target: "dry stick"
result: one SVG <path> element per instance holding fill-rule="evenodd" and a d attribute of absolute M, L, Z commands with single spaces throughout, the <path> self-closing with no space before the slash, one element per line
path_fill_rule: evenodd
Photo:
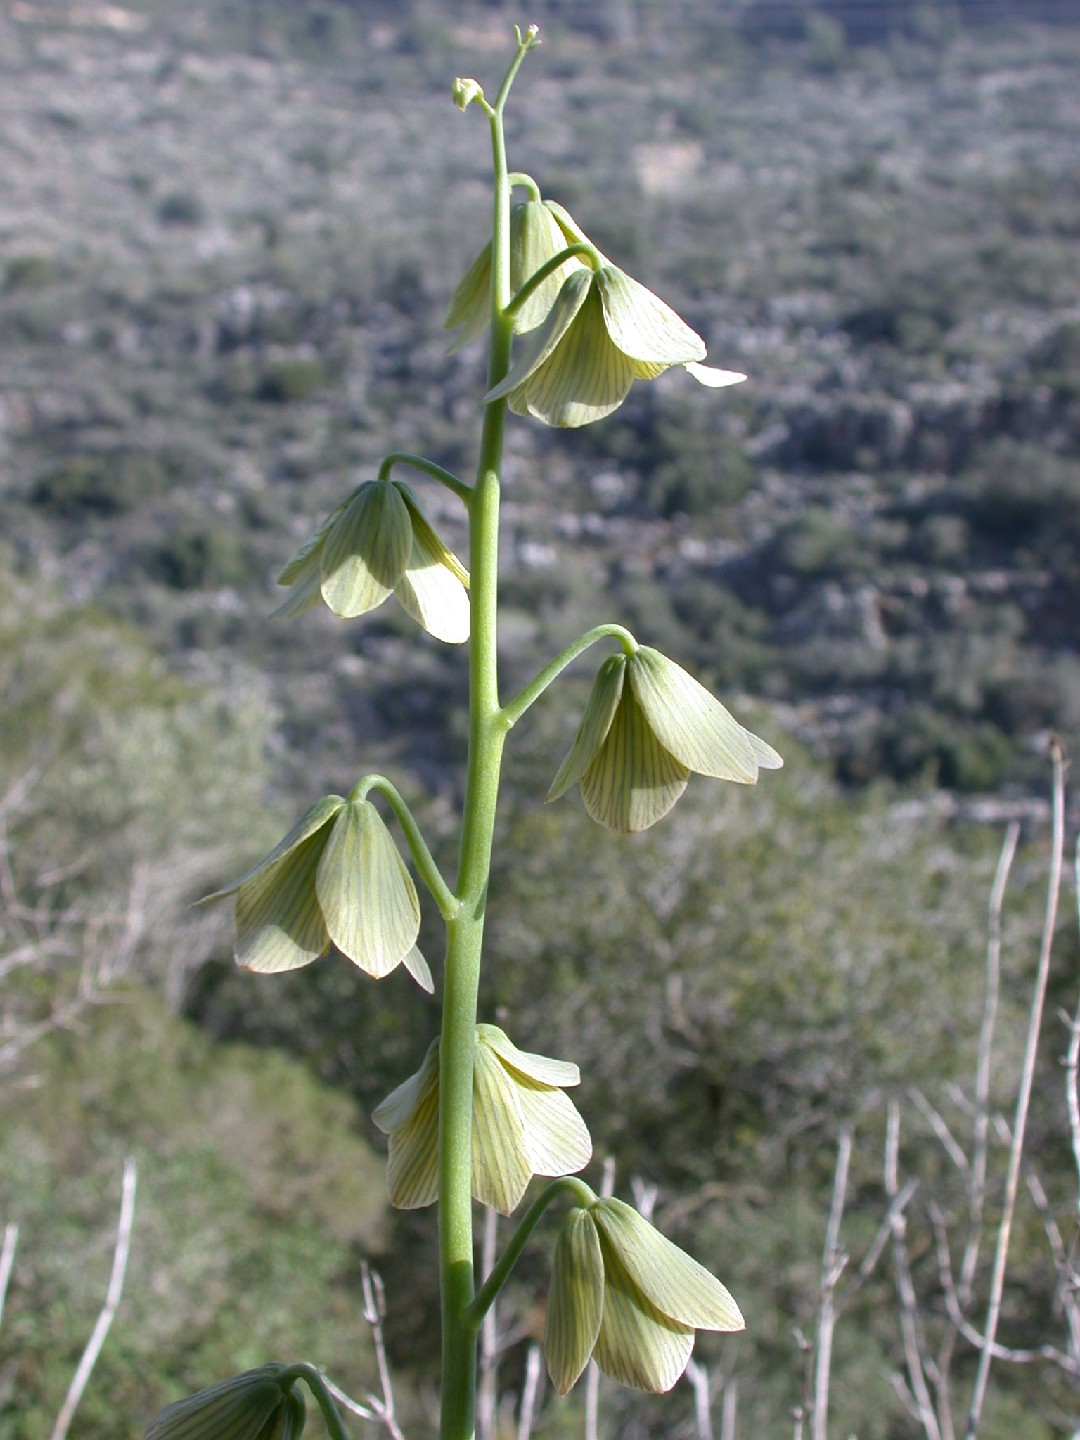
<path fill-rule="evenodd" d="M 0 1244 L 0 1321 L 2 1318 L 6 1296 L 12 1272 L 19 1231 L 17 1225 L 12 1222 L 5 1226 L 2 1244 Z"/>
<path fill-rule="evenodd" d="M 710 1407 L 709 1374 L 708 1369 L 691 1359 L 688 1363 L 684 1372 L 684 1377 L 693 1389 L 694 1397 L 695 1429 L 697 1440 L 713 1440 Z"/>
<path fill-rule="evenodd" d="M 584 1403 L 584 1431 L 583 1440 L 598 1440 L 599 1374 L 596 1362 L 591 1360 L 586 1371 Z M 614 1188 L 615 1170 L 615 1162 L 611 1156 L 604 1159 L 602 1174 L 601 1195 L 606 1198 L 611 1196 Z"/>
<path fill-rule="evenodd" d="M 479 1374 L 477 1392 L 476 1428 L 478 1440 L 494 1440 L 497 1407 L 496 1376 L 498 1345 L 496 1303 L 491 1304 L 484 1317 L 481 1328 Z M 485 1208 L 481 1254 L 481 1282 L 487 1278 L 495 1264 L 498 1220 L 496 1211 L 490 1207 Z"/>
<path fill-rule="evenodd" d="M 542 1377 L 542 1356 L 541 1347 L 534 1343 L 529 1348 L 527 1354 L 525 1379 L 522 1392 L 517 1433 L 517 1440 L 528 1440 L 532 1433 Z"/>
<path fill-rule="evenodd" d="M 63 1405 L 52 1430 L 51 1440 L 64 1440 L 76 1409 L 82 1397 L 109 1331 L 121 1298 L 131 1241 L 135 1210 L 137 1172 L 135 1158 L 129 1157 L 124 1161 L 120 1211 L 111 1272 L 104 1304 L 76 1370 Z"/>
<path fill-rule="evenodd" d="M 910 1390 L 907 1396 L 898 1390 L 913 1416 L 922 1426 L 928 1440 L 942 1440 L 942 1433 L 927 1384 L 927 1360 L 919 1320 L 918 1304 L 906 1244 L 906 1220 L 902 1210 L 897 1208 L 892 1228 L 893 1252 L 900 1309 L 901 1329 Z M 886 1192 L 892 1202 L 899 1194 L 898 1166 L 899 1154 L 900 1110 L 897 1101 L 891 1101 L 888 1107 L 884 1178 Z"/>
<path fill-rule="evenodd" d="M 838 1141 L 833 1191 L 824 1244 L 815 1349 L 811 1411 L 811 1440 L 827 1440 L 829 1391 L 833 1341 L 836 1321 L 835 1288 L 849 1258 L 839 1249 L 839 1235 L 843 1214 L 853 1141 L 853 1131 L 849 1124 L 842 1128 Z"/>
<path fill-rule="evenodd" d="M 986 1395 L 1001 1307 L 1012 1226 L 1015 1210 L 1047 983 L 1063 866 L 1064 792 L 1064 764 L 1061 743 L 1054 739 L 1051 748 L 1053 775 L 1052 798 L 1052 847 L 1044 923 L 1013 1127 L 1013 1136 L 1009 1154 L 1003 1211 L 998 1231 L 985 1327 L 985 1343 L 980 1352 L 964 1440 L 976 1440 Z"/>
<path fill-rule="evenodd" d="M 1080 1074 L 1080 1002 L 1073 1017 L 1068 1021 L 1070 1036 L 1065 1065 L 1067 1101 L 1071 1142 L 1077 1176 L 1080 1181 L 1080 1086 L 1077 1081 Z M 1080 837 L 1078 837 L 1074 860 L 1074 887 L 1078 912 L 1078 923 L 1080 923 Z M 1080 1205 L 1080 1192 L 1078 1192 L 1078 1205 Z"/>
<path fill-rule="evenodd" d="M 721 1440 L 736 1440 L 738 1404 L 738 1381 L 732 1377 L 724 1387 L 721 1417 Z"/>
<path fill-rule="evenodd" d="M 394 1399 L 387 1360 L 382 1324 L 386 1311 L 384 1286 L 380 1275 L 364 1261 L 361 1266 L 361 1280 L 364 1303 L 363 1317 L 371 1332 L 382 1398 L 369 1394 L 367 1399 L 377 1419 L 386 1429 L 393 1440 L 404 1440 L 403 1434 L 396 1420 Z"/>

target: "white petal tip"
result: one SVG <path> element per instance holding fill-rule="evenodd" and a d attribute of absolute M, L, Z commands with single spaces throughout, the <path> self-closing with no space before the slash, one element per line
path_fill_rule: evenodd
<path fill-rule="evenodd" d="M 748 378 L 744 373 L 724 370 L 694 362 L 688 362 L 684 367 L 699 383 L 709 388 L 723 388 L 743 382 Z"/>

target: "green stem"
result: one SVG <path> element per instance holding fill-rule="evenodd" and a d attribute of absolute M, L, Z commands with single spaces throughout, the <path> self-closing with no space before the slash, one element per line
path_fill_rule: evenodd
<path fill-rule="evenodd" d="M 627 656 L 632 656 L 638 646 L 635 637 L 623 627 L 616 624 L 603 624 L 586 632 L 562 651 L 501 710 L 502 721 L 507 729 L 511 728 L 569 664 L 597 641 L 606 638 L 618 638 Z"/>
<path fill-rule="evenodd" d="M 439 1104 L 439 1234 L 442 1337 L 442 1385 L 440 1430 L 441 1440 L 471 1440 L 475 1426 L 476 1332 L 464 1319 L 475 1294 L 471 1173 L 473 1065 L 482 940 L 502 750 L 506 732 L 500 713 L 496 651 L 500 478 L 506 414 L 505 400 L 485 406 L 476 480 L 469 497 L 470 553 L 469 747 L 456 894 L 461 908 L 448 922 L 440 1055 Z M 489 115 L 494 165 L 494 207 L 492 254 L 492 316 L 488 377 L 489 389 L 500 383 L 508 372 L 513 325 L 504 315 L 509 299 L 509 180 L 501 114 L 513 79 L 535 37 L 522 37 Z"/>
<path fill-rule="evenodd" d="M 597 1197 L 594 1191 L 576 1176 L 561 1177 L 548 1185 L 521 1218 L 511 1238 L 463 1318 L 475 1331 L 479 1330 L 485 1314 L 494 1302 L 537 1223 L 549 1205 L 560 1195 L 566 1193 L 572 1194 L 580 1206 L 585 1207 L 596 1203 Z"/>
<path fill-rule="evenodd" d="M 386 481 L 394 464 L 406 464 L 427 474 L 441 483 L 467 505 L 472 493 L 472 487 L 451 472 L 424 457 L 408 452 L 393 452 L 385 457 L 380 466 L 378 476 L 379 481 Z"/>
<path fill-rule="evenodd" d="M 445 881 L 430 851 L 408 806 L 394 785 L 386 778 L 378 774 L 364 776 L 351 791 L 349 800 L 363 800 L 372 789 L 386 797 L 404 835 L 417 870 L 433 897 L 445 921 L 449 921 L 460 911 L 460 903 Z"/>
<path fill-rule="evenodd" d="M 314 1366 L 304 1361 L 287 1367 L 278 1377 L 279 1383 L 288 1382 L 294 1379 L 301 1379 L 307 1384 L 321 1411 L 331 1440 L 350 1440 L 334 1400 L 322 1376 Z"/>
<path fill-rule="evenodd" d="M 523 172 L 512 172 L 507 179 L 511 189 L 522 188 L 528 190 L 531 201 L 539 201 L 541 197 L 541 191 L 539 186 L 532 177 Z"/>
<path fill-rule="evenodd" d="M 589 261 L 589 268 L 595 271 L 601 268 L 603 260 L 596 248 L 587 242 L 574 242 L 547 260 L 526 280 L 510 302 L 506 311 L 507 317 L 514 318 L 525 303 L 550 276 L 569 260 L 580 256 Z"/>

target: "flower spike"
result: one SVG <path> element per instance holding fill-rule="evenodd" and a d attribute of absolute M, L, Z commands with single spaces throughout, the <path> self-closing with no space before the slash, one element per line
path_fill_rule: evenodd
<path fill-rule="evenodd" d="M 780 768 L 783 760 L 768 744 L 741 726 L 707 690 L 671 660 L 650 647 L 638 647 L 632 656 L 621 654 L 606 659 L 598 673 L 578 733 L 549 790 L 548 801 L 556 800 L 577 782 L 588 814 L 607 828 L 631 833 L 649 828 L 670 810 L 684 790 L 692 772 L 740 783 L 755 783 L 760 769 Z"/>
<path fill-rule="evenodd" d="M 576 1207 L 567 1215 L 555 1252 L 545 1331 L 545 1352 L 551 1380 L 561 1395 L 568 1392 L 592 1357 L 606 1374 L 623 1384 L 656 1394 L 669 1390 L 687 1367 L 697 1329 L 734 1332 L 744 1328 L 744 1320 L 732 1296 L 718 1280 L 622 1201 L 606 1197 L 587 1207 Z"/>
<path fill-rule="evenodd" d="M 518 1050 L 499 1027 L 480 1023 L 476 1028 L 473 1089 L 472 1184 L 474 1198 L 506 1215 L 515 1209 L 533 1175 L 558 1176 L 577 1173 L 591 1158 L 591 1140 L 582 1119 L 562 1088 L 580 1083 L 576 1065 Z M 389 1136 L 388 1185 L 391 1203 L 399 1208 L 421 1208 L 437 1200 L 439 1040 L 430 1046 L 420 1070 L 391 1093 L 373 1112 L 374 1123 Z"/>
<path fill-rule="evenodd" d="M 273 614 L 285 618 L 305 612 L 322 599 L 335 614 L 348 619 L 372 611 L 394 593 L 406 611 L 434 636 L 451 644 L 466 641 L 469 633 L 468 572 L 433 529 L 410 486 L 394 480 L 364 482 L 331 515 L 282 570 L 277 583 L 292 587 L 292 592 Z"/>

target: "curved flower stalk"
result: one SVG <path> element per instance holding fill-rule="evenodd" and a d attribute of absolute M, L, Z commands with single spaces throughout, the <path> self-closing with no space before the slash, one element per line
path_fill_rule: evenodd
<path fill-rule="evenodd" d="M 697 1329 L 732 1332 L 744 1329 L 744 1320 L 733 1298 L 719 1281 L 649 1224 L 634 1208 L 617 1199 L 605 1198 L 588 1207 L 574 1207 L 566 1217 L 556 1247 L 547 1312 L 544 1347 L 549 1373 L 557 1391 L 565 1395 L 577 1380 L 591 1356 L 603 1372 L 622 1384 L 654 1393 L 668 1391 L 687 1367 Z"/>
<path fill-rule="evenodd" d="M 579 1070 L 574 1064 L 518 1050 L 499 1027 L 483 1023 L 476 1026 L 473 1075 L 472 1190 L 474 1198 L 507 1216 L 516 1208 L 533 1175 L 564 1176 L 581 1170 L 591 1158 L 591 1138 L 578 1112 L 561 1087 L 579 1084 Z M 430 1046 L 420 1070 L 392 1092 L 373 1112 L 374 1123 L 389 1136 L 388 1185 L 391 1203 L 399 1208 L 419 1208 L 434 1203 L 438 1197 L 439 1040 Z"/>
<path fill-rule="evenodd" d="M 305 1405 L 302 1394 L 293 1388 L 292 1374 L 282 1383 L 279 1378 L 288 1368 L 276 1362 L 238 1375 L 167 1406 L 151 1422 L 144 1434 L 144 1440 L 219 1440 L 226 1436 L 231 1440 L 299 1440 L 305 1421 Z"/>
<path fill-rule="evenodd" d="M 716 389 L 744 381 L 745 374 L 700 365 L 707 353 L 704 341 L 673 310 L 640 283 L 606 261 L 594 269 L 579 266 L 564 281 L 544 323 L 532 332 L 505 378 L 485 395 L 485 403 L 505 397 L 514 413 L 532 416 L 551 426 L 573 428 L 604 418 L 623 403 L 635 379 L 653 379 L 674 365 L 686 368 L 699 382 Z"/>
<path fill-rule="evenodd" d="M 568 244 L 552 203 L 530 198 L 511 205 L 509 232 L 510 288 L 515 295 L 540 267 L 560 253 Z M 490 241 L 477 257 L 454 292 L 443 326 L 453 332 L 448 353 L 454 353 L 487 330 L 491 316 L 491 273 L 492 247 Z M 570 256 L 563 265 L 557 266 L 527 299 L 514 316 L 515 333 L 527 333 L 542 323 L 553 306 L 563 282 L 571 272 L 583 268 L 582 260 Z"/>
<path fill-rule="evenodd" d="M 421 917 L 416 887 L 383 820 L 371 801 L 331 795 L 315 803 L 272 851 L 234 883 L 204 898 L 206 902 L 236 894 L 235 960 L 246 969 L 268 974 L 300 967 L 327 953 L 332 945 L 366 973 L 380 979 L 402 963 L 424 990 L 433 990 L 430 971 L 416 944 Z"/>
<path fill-rule="evenodd" d="M 272 613 L 280 617 L 299 615 L 322 601 L 341 618 L 352 618 L 377 608 L 393 593 L 410 616 L 435 637 L 450 643 L 463 643 L 469 636 L 468 572 L 433 529 L 411 488 L 397 480 L 381 479 L 363 483 L 326 518 L 313 537 L 291 558 L 278 577 L 278 584 L 291 587 L 290 596 Z"/>
<path fill-rule="evenodd" d="M 626 832 L 644 831 L 663 817 L 681 796 L 692 772 L 740 783 L 755 783 L 760 769 L 778 769 L 784 762 L 772 747 L 738 723 L 710 693 L 678 665 L 653 648 L 640 646 L 628 657 L 624 652 L 609 658 L 601 666 L 576 737 L 549 790 L 548 801 L 556 800 L 577 782 L 588 814 L 606 828 Z"/>

